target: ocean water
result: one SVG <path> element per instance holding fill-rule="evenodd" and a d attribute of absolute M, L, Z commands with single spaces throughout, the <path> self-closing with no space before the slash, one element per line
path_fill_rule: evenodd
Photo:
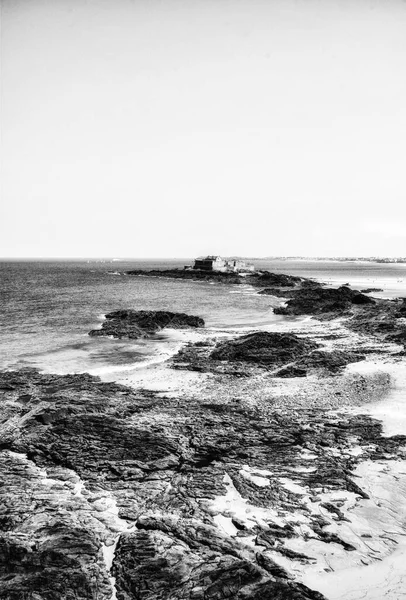
<path fill-rule="evenodd" d="M 100 327 L 105 313 L 123 308 L 178 311 L 203 317 L 209 330 L 242 331 L 252 329 L 270 329 L 285 318 L 273 314 L 273 307 L 281 304 L 279 299 L 260 295 L 249 285 L 234 286 L 212 283 L 125 275 L 125 271 L 132 269 L 171 268 L 191 264 L 191 259 L 176 260 L 124 260 L 0 262 L 1 300 L 0 325 L 2 341 L 0 345 L 0 368 L 36 367 L 47 372 L 68 373 L 83 372 L 100 373 L 109 368 L 124 368 L 137 364 L 141 365 L 168 357 L 179 347 L 183 338 L 179 332 L 165 331 L 150 340 L 115 340 L 108 338 L 92 338 L 88 336 L 89 330 Z M 376 295 L 391 297 L 406 295 L 406 265 L 294 260 L 260 260 L 252 262 L 259 268 L 315 278 L 330 284 L 350 283 L 354 287 L 382 287 L 384 292 Z"/>

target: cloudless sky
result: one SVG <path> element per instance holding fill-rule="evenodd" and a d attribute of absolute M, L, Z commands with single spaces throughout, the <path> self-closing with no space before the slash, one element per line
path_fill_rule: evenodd
<path fill-rule="evenodd" d="M 7 257 L 154 257 L 191 256 L 210 253 L 253 256 L 286 255 L 321 256 L 406 256 L 406 2 L 402 0 L 2 0 L 2 190 L 0 216 L 0 256 Z"/>

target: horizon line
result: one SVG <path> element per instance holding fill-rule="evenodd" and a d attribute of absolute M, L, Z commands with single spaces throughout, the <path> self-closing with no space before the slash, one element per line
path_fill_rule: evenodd
<path fill-rule="evenodd" d="M 127 257 L 105 256 L 82 256 L 78 257 L 66 256 L 35 256 L 31 257 L 23 256 L 1 256 L 0 262 L 15 261 L 91 261 L 100 261 L 104 260 L 117 261 L 125 261 L 136 260 L 140 261 L 157 260 L 194 260 L 194 257 L 186 256 L 153 256 L 143 257 L 137 256 Z M 309 256 L 303 255 L 279 255 L 259 256 L 237 255 L 224 255 L 225 258 L 232 257 L 246 258 L 252 260 L 280 260 L 305 259 L 309 260 L 313 259 L 318 260 L 323 259 L 336 260 L 340 259 L 353 260 L 382 259 L 401 259 L 406 260 L 406 256 L 374 255 L 316 255 Z"/>

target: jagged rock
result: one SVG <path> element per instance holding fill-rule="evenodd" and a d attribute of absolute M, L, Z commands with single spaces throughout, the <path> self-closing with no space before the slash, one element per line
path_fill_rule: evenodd
<path fill-rule="evenodd" d="M 242 361 L 257 363 L 270 366 L 275 366 L 289 362 L 318 347 L 318 344 L 307 339 L 303 339 L 293 334 L 273 332 L 257 332 L 218 344 L 215 349 L 211 352 L 210 357 L 213 360 Z"/>
<path fill-rule="evenodd" d="M 392 300 L 376 299 L 374 304 L 370 305 L 364 305 L 346 320 L 345 325 L 350 329 L 363 334 L 372 335 L 384 341 L 405 344 L 406 332 L 406 325 L 404 319 L 406 316 L 406 300 L 401 298 Z"/>
<path fill-rule="evenodd" d="M 365 492 L 353 482 L 349 474 L 359 459 L 342 451 L 354 443 L 363 448 L 363 456 L 378 461 L 386 452 L 400 456 L 406 437 L 383 438 L 381 424 L 367 416 L 335 413 L 318 409 L 275 410 L 267 405 L 236 404 L 220 396 L 214 403 L 191 397 L 166 397 L 138 391 L 84 374 L 61 376 L 23 370 L 0 373 L 0 514 L 1 542 L 0 597 L 6 600 L 29 598 L 95 600 L 108 600 L 113 596 L 108 576 L 116 576 L 116 595 L 121 600 L 168 598 L 202 599 L 245 598 L 323 598 L 318 594 L 286 577 L 285 570 L 267 556 L 269 546 L 278 554 L 303 563 L 312 559 L 285 546 L 287 538 L 299 535 L 293 525 L 280 526 L 270 521 L 253 521 L 218 508 L 217 499 L 226 496 L 231 488 L 245 499 L 251 511 L 267 509 L 282 513 L 297 512 L 312 525 L 320 543 L 342 543 L 326 534 L 324 522 L 311 519 L 300 495 L 285 488 L 280 478 L 293 478 L 315 496 L 318 489 L 349 490 L 365 498 Z M 120 532 L 111 574 L 102 560 L 102 544 L 113 541 Z M 218 514 L 234 523 L 235 535 L 228 534 L 215 524 Z M 252 478 L 258 469 L 270 471 L 268 485 L 260 486 Z M 352 386 L 353 392 L 371 394 L 365 383 L 358 378 Z M 313 451 L 312 472 L 308 472 L 304 449 Z M 264 542 L 255 548 L 245 542 L 247 534 Z M 305 468 L 292 475 L 291 465 Z M 135 529 L 127 534 L 124 519 Z"/>
<path fill-rule="evenodd" d="M 281 273 L 274 273 L 267 271 L 262 271 L 252 275 L 248 276 L 249 283 L 258 287 L 263 286 L 267 288 L 273 287 L 278 288 L 284 288 L 282 287 L 290 288 L 295 287 L 301 284 L 305 281 L 304 278 L 296 276 L 288 275 Z"/>
<path fill-rule="evenodd" d="M 316 350 L 300 359 L 296 364 L 296 369 L 307 369 L 311 368 L 316 369 L 320 368 L 335 373 L 348 364 L 361 361 L 365 359 L 365 355 L 355 351 L 341 351 L 337 350 L 329 351 Z"/>
<path fill-rule="evenodd" d="M 318 349 L 319 345 L 311 339 L 299 337 L 293 334 L 273 332 L 257 332 L 218 343 L 214 348 L 211 344 L 190 344 L 180 350 L 174 359 L 174 367 L 179 368 L 186 368 L 192 370 L 231 374 L 235 376 L 249 376 L 255 373 L 258 368 L 274 368 L 286 364 L 272 375 L 280 378 L 305 377 L 310 369 L 329 374 L 337 373 L 349 363 L 365 360 L 365 356 L 359 352 L 338 350 L 326 351 Z"/>
<path fill-rule="evenodd" d="M 289 598 L 297 600 L 313 599 L 324 600 L 323 596 L 302 585 L 289 581 L 286 571 L 270 558 L 258 553 L 253 559 L 257 558 L 258 564 L 232 556 L 219 554 L 208 546 L 197 547 L 195 542 L 191 547 L 180 539 L 174 539 L 165 532 L 158 529 L 149 531 L 140 531 L 121 538 L 117 551 L 117 566 L 113 569 L 120 596 L 124 600 L 135 600 L 139 599 L 152 600 L 159 597 L 175 600 L 182 598 L 186 600 L 223 600 L 227 598 L 247 599 L 252 598 Z M 266 590 L 266 595 L 261 595 Z"/>
<path fill-rule="evenodd" d="M 371 298 L 361 293 L 357 293 L 353 295 L 351 299 L 351 303 L 357 305 L 365 305 L 373 303 L 375 303 L 375 301 Z"/>
<path fill-rule="evenodd" d="M 259 287 L 284 287 L 291 288 L 301 285 L 305 282 L 310 282 L 310 285 L 317 283 L 300 277 L 278 273 L 274 273 L 264 270 L 251 272 L 243 276 L 238 273 L 232 272 L 209 271 L 190 269 L 174 269 L 162 270 L 156 269 L 154 270 L 132 270 L 127 272 L 128 275 L 151 277 L 168 277 L 178 279 L 192 280 L 213 281 L 219 283 L 236 284 L 247 283 Z"/>
<path fill-rule="evenodd" d="M 326 600 L 324 596 L 318 592 L 311 590 L 306 586 L 302 584 L 294 582 L 286 582 L 279 580 L 264 582 L 248 592 L 243 591 L 238 595 L 237 600 L 320 600 Z"/>
<path fill-rule="evenodd" d="M 210 372 L 231 374 L 236 377 L 247 377 L 264 368 L 271 369 L 293 361 L 304 356 L 319 346 L 316 342 L 292 334 L 275 332 L 257 332 L 252 334 L 241 336 L 217 343 L 204 345 L 191 343 L 180 350 L 173 360 L 173 367 L 176 368 Z"/>
<path fill-rule="evenodd" d="M 5 600 L 18 600 L 22 598 L 47 598 L 91 600 L 108 599 L 111 595 L 111 590 L 101 553 L 101 539 L 104 528 L 84 523 L 89 512 L 85 502 L 71 494 L 68 484 L 54 480 L 47 482 L 42 471 L 23 455 L 3 450 L 0 454 L 0 468 L 2 484 L 0 491 L 1 518 L 0 525 L 0 597 Z"/>
<path fill-rule="evenodd" d="M 307 375 L 307 371 L 305 368 L 299 367 L 295 365 L 291 365 L 281 369 L 274 374 L 275 377 L 282 378 L 287 378 L 306 377 Z"/>
<path fill-rule="evenodd" d="M 93 330 L 89 332 L 89 336 L 112 336 L 118 338 L 127 337 L 131 339 L 136 339 L 142 337 L 148 337 L 161 330 L 168 327 L 177 329 L 190 328 L 199 328 L 204 327 L 204 320 L 196 316 L 192 316 L 182 313 L 176 313 L 165 311 L 147 311 L 120 310 L 106 314 L 106 319 L 103 323 L 101 329 Z"/>
<path fill-rule="evenodd" d="M 218 283 L 237 284 L 244 283 L 246 279 L 237 273 L 233 272 L 207 271 L 190 269 L 168 269 L 166 270 L 156 269 L 154 270 L 132 270 L 127 272 L 128 275 L 150 277 L 167 277 L 177 279 L 192 280 L 213 281 Z"/>
<path fill-rule="evenodd" d="M 338 288 L 306 287 L 297 290 L 293 298 L 287 301 L 286 306 L 282 307 L 278 307 L 274 309 L 275 314 L 292 315 L 310 314 L 317 315 L 325 313 L 334 313 L 336 316 L 350 310 L 352 305 L 363 305 L 374 304 L 375 300 L 362 294 L 356 290 L 353 290 L 347 286 L 342 286 Z"/>

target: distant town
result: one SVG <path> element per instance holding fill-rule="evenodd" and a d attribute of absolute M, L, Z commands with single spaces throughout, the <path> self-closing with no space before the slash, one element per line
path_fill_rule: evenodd
<path fill-rule="evenodd" d="M 196 258 L 193 267 L 188 266 L 184 268 L 199 270 L 222 271 L 250 271 L 254 270 L 254 266 L 246 261 L 253 260 L 257 261 L 266 260 L 284 260 L 288 261 L 292 260 L 305 261 L 311 260 L 318 261 L 360 262 L 387 263 L 406 263 L 406 257 L 317 257 L 295 256 L 281 256 L 251 257 L 247 258 L 243 257 L 222 258 L 221 256 L 213 255 Z"/>
<path fill-rule="evenodd" d="M 355 262 L 353 261 L 362 262 L 389 263 L 406 263 L 406 257 L 330 257 L 314 257 L 292 256 L 267 256 L 269 257 L 264 257 L 252 259 L 250 260 L 304 260 L 327 261 Z"/>

